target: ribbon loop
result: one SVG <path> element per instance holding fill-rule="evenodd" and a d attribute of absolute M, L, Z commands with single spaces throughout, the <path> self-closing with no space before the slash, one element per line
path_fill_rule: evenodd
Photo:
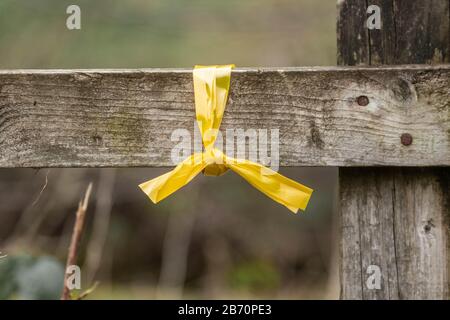
<path fill-rule="evenodd" d="M 205 175 L 219 176 L 231 169 L 241 176 L 253 186 L 278 203 L 282 204 L 295 213 L 300 209 L 305 210 L 313 190 L 279 174 L 274 171 L 259 164 L 246 160 L 236 159 L 228 157 L 221 151 L 214 146 L 227 102 L 230 83 L 231 71 L 234 65 L 227 65 L 223 66 L 196 66 L 193 73 L 195 100 L 196 119 L 202 136 L 202 140 L 205 151 L 201 153 L 195 153 L 177 165 L 172 171 L 139 185 L 142 190 L 156 204 L 188 183 L 202 171 Z"/>
<path fill-rule="evenodd" d="M 225 164 L 226 158 L 224 154 L 218 149 L 217 148 L 213 148 L 204 152 L 205 155 L 209 158 L 205 160 L 209 163 L 202 171 L 204 175 L 209 176 L 219 176 L 223 174 L 227 171 L 228 171 L 228 167 Z"/>
<path fill-rule="evenodd" d="M 193 73 L 194 81 L 195 105 L 197 123 L 201 133 L 203 144 L 206 150 L 212 148 L 215 142 L 222 119 L 228 96 L 230 81 L 231 69 L 235 66 L 231 65 L 225 66 L 196 66 Z"/>

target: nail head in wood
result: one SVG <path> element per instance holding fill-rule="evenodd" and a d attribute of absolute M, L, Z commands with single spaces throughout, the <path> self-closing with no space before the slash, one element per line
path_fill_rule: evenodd
<path fill-rule="evenodd" d="M 401 135 L 401 142 L 404 146 L 408 146 L 412 144 L 413 139 L 412 135 L 408 133 L 405 133 Z"/>
<path fill-rule="evenodd" d="M 364 96 L 361 96 L 357 97 L 357 101 L 358 105 L 363 106 L 367 106 L 369 103 L 369 99 L 368 97 L 363 95 Z"/>

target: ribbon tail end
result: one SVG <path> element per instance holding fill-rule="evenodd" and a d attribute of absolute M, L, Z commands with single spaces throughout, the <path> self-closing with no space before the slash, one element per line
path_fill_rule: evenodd
<path fill-rule="evenodd" d="M 152 187 L 153 184 L 151 184 L 152 180 L 145 182 L 138 185 L 139 187 L 147 196 L 154 204 L 156 204 L 160 201 L 158 201 L 157 193 Z"/>
<path fill-rule="evenodd" d="M 300 210 L 303 212 L 305 212 L 313 192 L 313 190 L 308 188 L 309 189 L 308 192 L 305 193 L 303 200 L 298 207 L 296 206 L 285 205 L 289 210 L 295 214 L 297 214 L 299 211 Z"/>
<path fill-rule="evenodd" d="M 313 191 L 314 190 L 310 189 L 309 192 L 307 192 L 304 199 L 299 208 L 301 211 L 305 212 L 309 202 L 312 195 Z"/>
<path fill-rule="evenodd" d="M 297 214 L 299 210 L 300 209 L 295 207 L 289 206 L 286 205 L 286 206 L 293 214 Z"/>

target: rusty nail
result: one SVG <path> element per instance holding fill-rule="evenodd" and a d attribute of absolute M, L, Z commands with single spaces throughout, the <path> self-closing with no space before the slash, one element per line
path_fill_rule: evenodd
<path fill-rule="evenodd" d="M 363 106 L 367 106 L 369 103 L 369 99 L 368 97 L 363 95 L 364 96 L 360 96 L 356 98 L 358 105 Z"/>
<path fill-rule="evenodd" d="M 405 133 L 401 135 L 401 142 L 404 146 L 408 146 L 412 144 L 413 138 L 410 133 Z"/>

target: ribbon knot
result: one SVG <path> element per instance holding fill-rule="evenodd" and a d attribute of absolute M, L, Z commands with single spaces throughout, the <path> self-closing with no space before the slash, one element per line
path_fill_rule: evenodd
<path fill-rule="evenodd" d="M 206 164 L 208 165 L 202 171 L 204 175 L 209 176 L 219 176 L 223 174 L 227 171 L 228 171 L 228 167 L 226 165 L 226 158 L 224 154 L 219 149 L 215 148 L 211 148 L 210 150 L 204 152 Z"/>
<path fill-rule="evenodd" d="M 228 96 L 232 65 L 223 66 L 196 66 L 193 73 L 195 100 L 196 119 L 202 136 L 202 140 L 205 151 L 201 153 L 195 153 L 177 165 L 172 171 L 139 185 L 142 190 L 155 203 L 159 202 L 191 181 L 195 176 L 201 172 L 206 175 L 213 176 L 220 176 L 229 169 L 235 171 L 253 186 L 275 201 L 282 204 L 295 213 L 300 209 L 305 210 L 313 190 L 279 174 L 272 170 L 257 163 L 242 159 L 236 159 L 228 157 L 220 150 L 214 147 L 214 145 L 223 116 Z"/>

